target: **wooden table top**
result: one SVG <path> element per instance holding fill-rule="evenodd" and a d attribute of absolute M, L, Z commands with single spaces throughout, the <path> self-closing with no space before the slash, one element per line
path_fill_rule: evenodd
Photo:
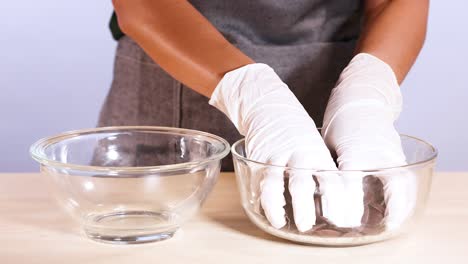
<path fill-rule="evenodd" d="M 274 263 L 414 263 L 468 263 L 468 173 L 437 173 L 434 178 L 431 195 L 426 213 L 420 223 L 409 235 L 388 241 L 364 246 L 340 248 L 310 246 L 295 244 L 269 235 L 254 226 L 246 217 L 241 207 L 233 173 L 223 173 L 200 213 L 178 231 L 174 238 L 160 242 L 137 245 L 112 245 L 95 242 L 84 237 L 79 228 L 55 203 L 40 174 L 0 174 L 0 263 L 110 263 L 114 264 L 125 263 Z"/>

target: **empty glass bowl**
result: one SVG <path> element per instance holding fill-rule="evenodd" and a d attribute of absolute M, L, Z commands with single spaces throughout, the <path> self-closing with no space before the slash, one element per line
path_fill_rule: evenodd
<path fill-rule="evenodd" d="M 74 131 L 43 139 L 33 144 L 30 150 L 32 157 L 40 163 L 42 174 L 54 185 L 58 200 L 82 225 L 87 236 L 93 239 L 106 242 L 126 244 L 156 241 L 172 237 L 181 224 L 197 211 L 214 185 L 220 172 L 220 160 L 229 153 L 229 144 L 223 138 L 203 132 L 185 129 L 162 127 L 135 127 L 111 127 Z"/>
<path fill-rule="evenodd" d="M 401 135 L 402 144 L 407 160 L 408 165 L 399 167 L 361 171 L 320 171 L 287 167 L 275 166 L 247 159 L 244 146 L 244 140 L 237 141 L 232 147 L 233 158 L 237 181 L 240 192 L 242 205 L 249 219 L 257 226 L 263 230 L 275 236 L 297 242 L 320 245 L 337 246 L 347 246 L 365 244 L 385 240 L 407 231 L 422 212 L 425 206 L 429 193 L 437 151 L 433 146 L 421 140 L 411 136 Z M 352 174 L 361 176 L 364 195 L 364 213 L 361 220 L 361 226 L 350 228 L 344 228 L 336 226 L 323 216 L 321 205 L 320 177 L 326 178 L 328 173 L 340 176 L 340 177 Z M 291 203 L 291 198 L 287 186 L 289 174 L 297 170 L 308 173 L 318 184 L 317 190 L 310 190 L 315 193 L 314 198 L 316 209 L 316 222 L 312 229 L 305 232 L 299 232 L 295 226 Z M 260 201 L 262 173 L 274 168 L 284 170 L 285 191 L 284 195 L 286 202 L 285 209 L 287 224 L 281 229 L 274 228 L 266 218 Z M 382 183 L 386 180 L 413 181 L 411 193 L 413 205 L 398 226 L 390 226 L 387 221 L 386 208 L 386 199 Z"/>

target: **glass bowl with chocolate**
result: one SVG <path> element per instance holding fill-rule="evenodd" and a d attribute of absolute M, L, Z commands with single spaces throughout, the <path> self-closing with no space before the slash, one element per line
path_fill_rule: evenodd
<path fill-rule="evenodd" d="M 337 171 L 329 171 L 299 168 L 276 166 L 248 159 L 245 150 L 244 139 L 239 140 L 231 148 L 238 187 L 240 192 L 242 206 L 248 217 L 256 226 L 268 233 L 281 238 L 300 243 L 329 246 L 350 246 L 367 244 L 389 239 L 409 231 L 424 211 L 430 190 L 434 167 L 438 151 L 430 144 L 413 136 L 400 135 L 403 149 L 406 156 L 407 165 L 396 167 L 369 170 Z M 360 223 L 351 226 L 338 224 L 327 217 L 324 209 L 325 205 L 324 187 L 319 183 L 327 180 L 327 190 L 341 190 L 333 184 L 341 185 L 351 177 L 358 180 L 360 190 L 362 194 L 362 203 L 359 210 Z M 315 216 L 315 222 L 310 229 L 301 231 L 297 228 L 288 185 L 289 177 L 295 173 L 301 173 L 313 178 L 316 185 L 315 190 L 311 190 L 315 207 L 315 212 L 309 212 Z M 266 174 L 273 169 L 283 171 L 284 189 L 284 216 L 286 224 L 279 228 L 275 228 L 269 221 L 262 206 L 261 197 L 262 182 Z M 340 210 L 349 211 L 349 205 L 345 194 L 341 204 L 337 205 L 335 200 L 334 210 Z M 394 192 L 389 191 L 389 184 L 393 184 Z"/>

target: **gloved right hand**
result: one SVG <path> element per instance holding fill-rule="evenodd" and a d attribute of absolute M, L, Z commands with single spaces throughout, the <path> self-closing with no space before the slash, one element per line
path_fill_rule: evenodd
<path fill-rule="evenodd" d="M 245 66 L 227 73 L 218 84 L 212 95 L 209 103 L 227 115 L 245 139 L 247 158 L 269 164 L 299 168 L 310 168 L 326 170 L 338 170 L 314 122 L 288 87 L 268 65 L 256 63 Z M 297 170 L 289 175 L 289 190 L 291 194 L 295 223 L 299 231 L 303 232 L 312 228 L 316 219 L 315 213 L 314 194 L 316 185 L 310 172 Z M 260 202 L 270 223 L 276 228 L 281 228 L 286 224 L 284 207 L 285 203 L 284 193 L 284 171 L 279 167 L 271 167 L 266 170 L 256 173 L 262 173 Z M 334 219 L 334 215 L 342 214 L 344 201 L 332 200 L 327 200 L 326 192 L 341 192 L 338 175 L 327 175 L 319 179 L 322 190 L 322 201 L 325 216 Z"/>

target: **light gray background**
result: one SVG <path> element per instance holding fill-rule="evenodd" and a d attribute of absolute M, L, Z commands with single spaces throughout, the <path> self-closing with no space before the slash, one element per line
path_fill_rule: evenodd
<path fill-rule="evenodd" d="M 109 88 L 112 76 L 113 56 L 116 44 L 111 38 L 107 27 L 112 8 L 110 0 L 102 1 L 89 0 L 73 1 L 53 0 L 31 1 L 18 0 L 3 2 L 0 12 L 0 172 L 16 172 L 37 171 L 37 166 L 28 155 L 29 145 L 39 138 L 68 130 L 91 127 L 95 125 L 100 106 Z M 468 1 L 460 0 L 443 1 L 435 0 L 431 2 L 429 30 L 425 46 L 415 66 L 403 84 L 403 90 L 405 107 L 397 126 L 401 132 L 421 137 L 437 146 L 440 152 L 438 169 L 443 171 L 468 170 L 468 86 L 466 82 L 468 75 L 468 54 L 467 50 L 468 36 Z"/>

